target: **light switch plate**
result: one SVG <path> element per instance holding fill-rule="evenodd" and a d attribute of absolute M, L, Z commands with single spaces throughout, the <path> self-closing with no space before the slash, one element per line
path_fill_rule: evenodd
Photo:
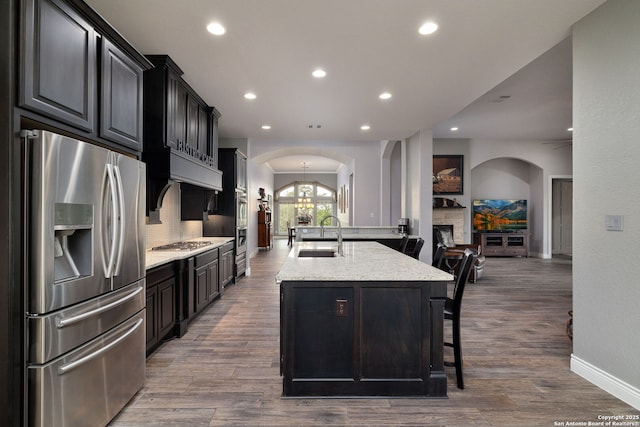
<path fill-rule="evenodd" d="M 624 221 L 624 217 L 621 215 L 607 215 L 605 216 L 605 220 L 606 230 L 609 231 L 623 231 Z"/>

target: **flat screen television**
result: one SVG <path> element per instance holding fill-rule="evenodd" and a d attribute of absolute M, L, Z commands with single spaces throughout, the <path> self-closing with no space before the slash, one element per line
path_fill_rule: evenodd
<path fill-rule="evenodd" d="M 472 221 L 474 232 L 511 232 L 528 230 L 528 221 L 527 200 L 519 199 L 480 199 L 478 200 L 473 200 L 472 212 L 473 216 Z"/>

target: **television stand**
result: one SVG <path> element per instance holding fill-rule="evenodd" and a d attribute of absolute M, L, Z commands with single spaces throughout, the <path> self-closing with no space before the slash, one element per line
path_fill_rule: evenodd
<path fill-rule="evenodd" d="M 482 245 L 482 253 L 486 256 L 520 256 L 529 257 L 529 233 L 524 231 L 522 232 L 483 232 L 474 234 L 474 243 Z"/>

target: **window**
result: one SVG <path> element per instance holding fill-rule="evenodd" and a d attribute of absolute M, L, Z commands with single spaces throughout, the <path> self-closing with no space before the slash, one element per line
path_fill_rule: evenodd
<path fill-rule="evenodd" d="M 278 199 L 274 206 L 275 213 L 275 222 L 274 232 L 279 235 L 288 235 L 288 226 L 307 225 L 318 225 L 326 216 L 335 215 L 336 208 L 335 199 L 335 190 L 316 182 L 295 182 L 277 190 Z"/>

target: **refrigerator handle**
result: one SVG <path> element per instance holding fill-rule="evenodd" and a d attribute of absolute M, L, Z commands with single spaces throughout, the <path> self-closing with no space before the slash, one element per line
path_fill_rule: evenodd
<path fill-rule="evenodd" d="M 105 271 L 105 277 L 109 278 L 113 277 L 114 273 L 115 260 L 116 256 L 117 242 L 119 235 L 119 231 L 116 225 L 119 212 L 118 201 L 116 191 L 116 187 L 113 169 L 113 165 L 109 164 L 106 164 L 107 177 L 109 185 L 111 201 L 112 201 L 112 222 L 111 227 L 108 231 L 111 235 L 111 245 L 109 249 L 109 256 Z"/>
<path fill-rule="evenodd" d="M 120 172 L 120 168 L 114 164 L 113 169 L 115 177 L 117 192 L 119 212 L 118 219 L 118 236 L 119 234 L 117 256 L 114 267 L 113 274 L 115 276 L 119 275 L 123 255 L 124 251 L 125 231 L 126 230 L 125 225 L 126 216 L 124 198 L 124 193 L 122 183 L 122 178 Z"/>

